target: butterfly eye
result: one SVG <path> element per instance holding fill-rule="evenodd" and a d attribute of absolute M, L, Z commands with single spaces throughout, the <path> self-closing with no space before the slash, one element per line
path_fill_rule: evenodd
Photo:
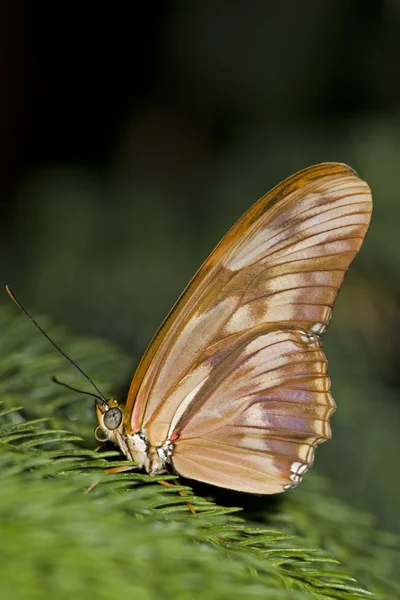
<path fill-rule="evenodd" d="M 110 430 L 116 430 L 120 425 L 122 421 L 122 411 L 117 407 L 115 407 L 110 409 L 105 413 L 103 421 L 105 427 Z"/>

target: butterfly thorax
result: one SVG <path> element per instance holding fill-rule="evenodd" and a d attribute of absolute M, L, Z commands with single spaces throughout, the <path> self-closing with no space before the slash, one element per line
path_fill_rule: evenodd
<path fill-rule="evenodd" d="M 138 463 L 138 466 L 144 468 L 150 475 L 155 475 L 167 472 L 167 466 L 170 462 L 173 452 L 173 444 L 169 441 L 158 447 L 152 445 L 148 442 L 146 430 L 142 430 L 138 433 L 130 433 L 124 432 L 118 436 L 115 442 L 122 450 L 129 460 L 133 460 Z"/>

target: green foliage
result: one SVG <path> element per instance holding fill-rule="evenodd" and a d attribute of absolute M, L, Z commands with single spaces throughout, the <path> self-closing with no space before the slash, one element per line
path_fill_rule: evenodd
<path fill-rule="evenodd" d="M 352 510 L 333 497 L 326 484 L 316 476 L 309 476 L 299 489 L 288 494 L 274 511 L 239 515 L 239 508 L 225 508 L 194 494 L 188 486 L 159 486 L 156 478 L 133 472 L 104 475 L 103 468 L 121 464 L 119 452 L 94 452 L 86 441 L 94 424 L 93 410 L 83 396 L 74 401 L 74 394 L 47 381 L 45 376 L 56 372 L 60 378 L 81 387 L 80 377 L 67 375 L 65 363 L 32 329 L 27 319 L 13 316 L 12 308 L 0 310 L 1 379 L 0 444 L 1 483 L 0 490 L 0 563 L 2 567 L 1 594 L 8 600 L 94 597 L 99 599 L 120 598 L 189 600 L 193 598 L 241 599 L 246 598 L 280 600 L 369 598 L 372 591 L 379 598 L 398 598 L 399 589 L 394 582 L 396 540 L 375 530 L 369 517 Z M 80 340 L 67 344 L 62 331 L 48 327 L 49 332 L 91 375 L 105 392 L 110 392 L 103 375 L 110 372 L 110 379 L 120 383 L 128 371 L 128 359 L 105 342 Z M 186 502 L 190 502 L 196 510 L 194 517 L 189 511 Z"/>

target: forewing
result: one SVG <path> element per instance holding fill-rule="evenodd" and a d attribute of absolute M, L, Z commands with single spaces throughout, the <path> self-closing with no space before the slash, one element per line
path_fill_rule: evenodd
<path fill-rule="evenodd" d="M 333 162 L 309 168 L 287 179 L 258 201 L 235 225 L 200 269 L 161 327 L 145 354 L 132 382 L 126 406 L 132 432 L 146 426 L 151 444 L 158 446 L 171 434 L 171 422 L 178 423 L 187 411 L 195 419 L 194 406 L 199 411 L 209 411 L 209 404 L 198 400 L 212 379 L 217 360 L 209 360 L 217 346 L 223 352 L 228 352 L 232 342 L 242 343 L 250 335 L 258 336 L 276 326 L 282 330 L 299 328 L 305 332 L 323 334 L 330 320 L 332 308 L 346 271 L 359 249 L 368 228 L 372 206 L 370 188 L 348 167 Z M 232 411 L 229 393 L 221 403 L 222 413 Z M 183 437 L 179 453 L 183 457 Z"/>

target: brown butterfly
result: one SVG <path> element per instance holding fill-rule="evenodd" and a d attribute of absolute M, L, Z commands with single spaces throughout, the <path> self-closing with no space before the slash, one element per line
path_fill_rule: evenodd
<path fill-rule="evenodd" d="M 126 456 L 152 475 L 171 471 L 188 478 L 231 489 L 262 494 L 278 493 L 296 486 L 313 462 L 315 446 L 332 436 L 328 420 L 335 410 L 321 339 L 330 321 L 333 307 L 345 273 L 361 246 L 369 225 L 372 208 L 371 191 L 349 166 L 336 163 L 325 163 L 308 168 L 288 178 L 259 200 L 232 228 L 199 270 L 165 320 L 146 351 L 133 378 L 125 407 L 113 400 L 97 403 L 98 428 L 96 432 L 116 443 Z"/>

